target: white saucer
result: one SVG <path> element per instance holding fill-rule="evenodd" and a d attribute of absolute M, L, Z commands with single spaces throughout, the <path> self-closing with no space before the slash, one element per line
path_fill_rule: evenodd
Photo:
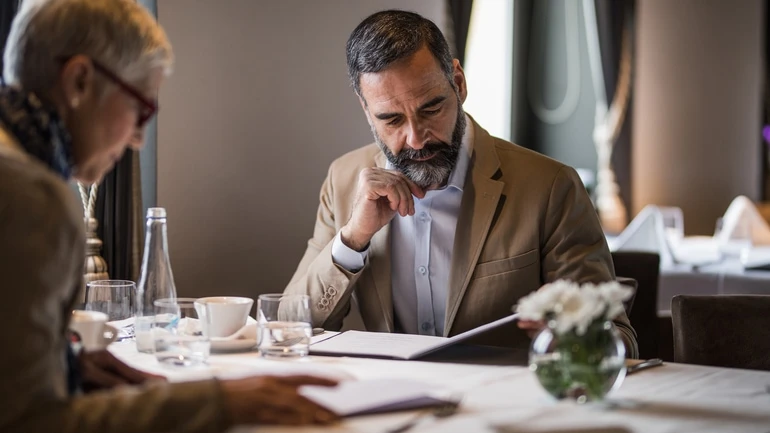
<path fill-rule="evenodd" d="M 212 352 L 223 352 L 246 351 L 256 348 L 256 339 L 242 339 L 222 340 L 212 339 L 210 342 L 210 347 Z"/>

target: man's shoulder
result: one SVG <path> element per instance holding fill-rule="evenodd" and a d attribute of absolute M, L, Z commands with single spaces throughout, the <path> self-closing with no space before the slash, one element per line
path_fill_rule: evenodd
<path fill-rule="evenodd" d="M 494 146 L 502 167 L 528 167 L 536 171 L 545 173 L 554 174 L 569 166 L 561 162 L 535 151 L 502 139 L 493 136 Z"/>
<path fill-rule="evenodd" d="M 375 166 L 378 155 L 381 155 L 381 151 L 377 145 L 373 143 L 368 145 L 361 147 L 346 153 L 334 160 L 331 165 L 332 170 L 336 170 L 340 169 L 345 170 L 351 170 L 357 172 L 361 169 Z"/>

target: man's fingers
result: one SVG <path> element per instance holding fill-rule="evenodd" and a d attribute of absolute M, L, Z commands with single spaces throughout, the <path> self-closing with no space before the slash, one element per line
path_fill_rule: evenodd
<path fill-rule="evenodd" d="M 544 322 L 540 321 L 522 320 L 518 320 L 517 324 L 520 329 L 539 329 L 545 326 Z"/>
<path fill-rule="evenodd" d="M 421 199 L 425 197 L 425 193 L 422 188 L 421 188 L 416 184 L 409 179 L 404 175 L 402 173 L 402 176 L 410 190 L 410 193 L 415 196 Z"/>
<path fill-rule="evenodd" d="M 409 205 L 409 200 L 411 200 L 411 195 L 407 194 L 405 185 L 398 179 L 389 179 L 374 187 L 375 193 L 380 197 L 386 197 L 390 210 L 397 212 L 403 216 L 408 213 Z"/>
<path fill-rule="evenodd" d="M 523 320 L 516 322 L 519 328 L 526 331 L 527 335 L 531 338 L 533 338 L 538 335 L 539 332 L 546 326 L 544 321 Z"/>
<path fill-rule="evenodd" d="M 399 182 L 397 186 L 401 197 L 401 202 L 399 208 L 399 212 L 402 217 L 405 216 L 410 215 L 411 204 L 413 200 L 410 192 L 408 186 L 403 183 L 404 182 Z"/>

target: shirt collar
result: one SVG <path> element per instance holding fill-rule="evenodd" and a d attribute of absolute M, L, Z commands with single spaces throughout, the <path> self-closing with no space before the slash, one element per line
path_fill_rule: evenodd
<path fill-rule="evenodd" d="M 465 114 L 464 114 L 466 121 L 466 128 L 461 142 L 461 146 L 459 150 L 456 163 L 454 168 L 450 174 L 446 187 L 438 190 L 444 190 L 450 188 L 454 188 L 461 192 L 463 191 L 466 176 L 470 159 L 471 144 L 473 140 L 473 124 L 470 118 Z M 386 161 L 386 169 L 391 170 L 395 168 L 390 161 Z"/>

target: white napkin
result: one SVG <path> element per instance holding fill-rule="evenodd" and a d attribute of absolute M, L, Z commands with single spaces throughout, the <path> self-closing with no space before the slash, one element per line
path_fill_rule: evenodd
<path fill-rule="evenodd" d="M 744 196 L 738 196 L 731 203 L 722 218 L 722 226 L 721 230 L 717 236 L 718 243 L 722 246 L 728 246 L 735 243 L 749 243 L 753 246 L 762 245 L 770 245 L 770 227 L 761 215 L 752 201 Z"/>
<path fill-rule="evenodd" d="M 225 337 L 211 337 L 211 341 L 225 341 L 241 339 L 252 340 L 256 340 L 257 336 L 257 321 L 253 318 L 250 315 L 247 319 L 246 324 L 232 335 Z"/>
<path fill-rule="evenodd" d="M 635 217 L 622 233 L 615 238 L 610 246 L 611 251 L 629 251 L 652 252 L 660 255 L 662 264 L 670 264 L 674 262 L 669 243 L 669 238 L 681 238 L 683 230 L 681 219 L 681 208 L 661 207 L 648 205 Z M 667 233 L 666 224 L 667 219 L 673 220 L 671 233 Z"/>

